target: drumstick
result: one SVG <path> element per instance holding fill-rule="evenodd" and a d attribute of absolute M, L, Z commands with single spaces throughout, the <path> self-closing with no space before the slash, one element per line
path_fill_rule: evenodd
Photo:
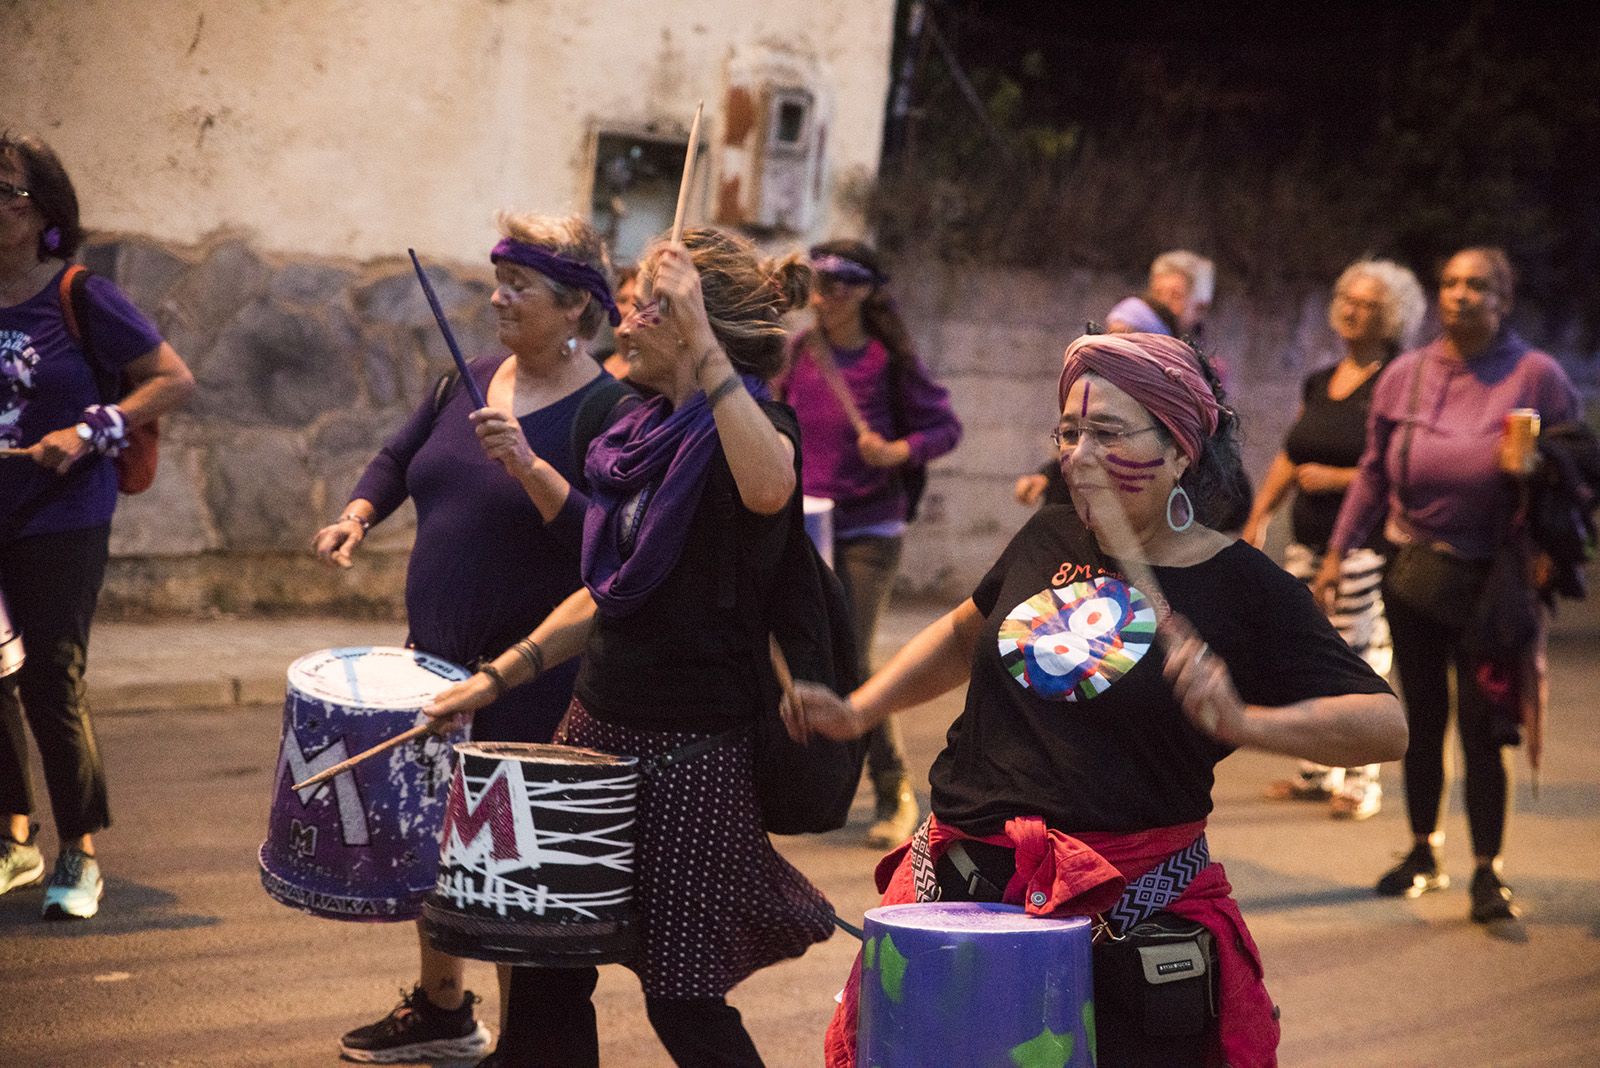
<path fill-rule="evenodd" d="M 0 457 L 26 457 L 30 455 L 29 450 L 25 448 L 4 447 L 0 447 Z"/>
<path fill-rule="evenodd" d="M 827 342 L 819 337 L 821 327 L 806 334 L 806 347 L 830 391 L 841 406 L 858 438 L 871 429 L 860 411 L 827 347 Z"/>
<path fill-rule="evenodd" d="M 783 694 L 788 700 L 792 708 L 800 708 L 798 697 L 794 689 L 794 681 L 785 656 L 775 636 L 769 633 L 769 656 L 776 676 Z"/>
<path fill-rule="evenodd" d="M 335 765 L 328 767 L 305 780 L 292 786 L 293 790 L 298 791 L 323 782 L 382 752 L 419 737 L 431 731 L 435 724 L 431 721 L 411 728 Z"/>
<path fill-rule="evenodd" d="M 685 218 L 690 187 L 698 150 L 698 135 L 703 109 L 703 100 L 698 103 L 692 122 L 685 156 L 685 160 L 670 238 L 671 243 L 675 244 L 680 241 Z"/>
<path fill-rule="evenodd" d="M 437 323 L 451 354 L 463 383 L 475 405 L 475 409 L 487 408 L 487 402 L 482 390 L 471 376 L 464 358 L 449 326 L 435 292 L 424 271 L 414 249 L 408 249 L 415 271 Z"/>

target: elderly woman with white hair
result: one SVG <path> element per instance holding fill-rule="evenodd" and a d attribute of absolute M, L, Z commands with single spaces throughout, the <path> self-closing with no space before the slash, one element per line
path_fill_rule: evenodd
<path fill-rule="evenodd" d="M 1344 495 L 1358 471 L 1375 382 L 1392 359 L 1414 342 L 1426 310 L 1426 298 L 1413 272 L 1391 261 L 1367 259 L 1350 264 L 1336 280 L 1328 313 L 1329 323 L 1343 346 L 1342 359 L 1313 373 L 1302 384 L 1302 406 L 1257 495 L 1241 536 L 1260 549 L 1273 516 L 1292 492 L 1291 540 L 1284 552 L 1284 568 L 1308 584 L 1321 565 Z M 1386 559 L 1383 539 L 1376 531 L 1342 560 L 1337 598 L 1329 617 L 1349 645 L 1381 675 L 1390 673 L 1392 650 L 1380 587 Z M 1380 765 L 1333 769 L 1304 761 L 1295 777 L 1270 784 L 1269 798 L 1328 801 L 1332 817 L 1362 820 L 1381 809 Z"/>
<path fill-rule="evenodd" d="M 1193 333 L 1211 304 L 1214 284 L 1214 266 L 1211 260 L 1187 250 L 1172 250 L 1159 254 L 1151 264 L 1147 289 L 1143 294 L 1126 298 L 1113 307 L 1107 316 L 1106 329 L 1112 333 L 1144 332 L 1180 337 Z"/>

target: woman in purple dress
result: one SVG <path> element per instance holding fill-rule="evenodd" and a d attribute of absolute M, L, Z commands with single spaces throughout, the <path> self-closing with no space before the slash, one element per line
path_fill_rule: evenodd
<path fill-rule="evenodd" d="M 446 377 L 372 460 L 338 519 L 316 533 L 313 549 L 329 564 L 349 568 L 368 531 L 410 498 L 417 509 L 416 534 L 405 585 L 410 645 L 458 663 L 471 664 L 506 650 L 579 586 L 578 560 L 587 499 L 573 421 L 594 392 L 620 389 L 596 365 L 583 346 L 615 312 L 609 287 L 609 262 L 602 241 L 589 224 L 576 218 L 501 214 L 502 239 L 491 253 L 497 284 L 491 296 L 500 339 L 510 352 L 474 360 L 467 366 L 489 403 L 476 412 L 470 395 L 453 374 Z M 421 980 L 388 1017 L 345 1034 L 340 1047 L 346 1056 L 367 1062 L 474 1056 L 487 1047 L 488 1030 L 473 1017 L 474 996 L 463 987 L 463 961 L 432 949 L 420 928 Z M 570 699 L 576 668 L 572 664 L 498 700 L 479 712 L 473 733 L 477 740 L 548 742 Z"/>

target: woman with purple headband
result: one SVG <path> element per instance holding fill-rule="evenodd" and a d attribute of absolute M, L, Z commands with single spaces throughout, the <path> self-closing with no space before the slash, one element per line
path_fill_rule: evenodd
<path fill-rule="evenodd" d="M 580 585 L 578 561 L 588 489 L 582 471 L 584 442 L 573 439 L 581 411 L 614 405 L 624 389 L 597 368 L 583 346 L 615 312 L 610 291 L 608 255 L 597 233 L 582 219 L 501 213 L 501 239 L 491 254 L 497 284 L 490 297 L 505 352 L 478 358 L 467 366 L 489 403 L 478 412 L 454 373 L 446 375 L 367 467 L 338 519 L 315 534 L 314 550 L 328 564 L 349 569 L 368 532 L 410 498 L 416 507 L 416 533 L 405 584 L 410 645 L 466 665 L 507 650 Z M 387 1017 L 343 1035 L 341 1051 L 354 1060 L 386 1062 L 474 1056 L 486 1048 L 490 1033 L 473 1015 L 474 994 L 464 989 L 464 962 L 433 949 L 419 928 L 420 980 Z M 473 735 L 483 741 L 548 742 L 571 697 L 576 665 L 568 665 L 496 701 L 479 712 Z"/>
<path fill-rule="evenodd" d="M 1102 915 L 1101 940 L 1149 922 L 1198 942 L 1202 928 L 1214 935 L 1217 1019 L 1201 1010 L 1163 1023 L 1188 1034 L 1158 1038 L 1142 1027 L 1140 991 L 1109 982 L 1114 969 L 1096 967 L 1095 1023 L 1100 1067 L 1221 1064 L 1249 1068 L 1274 1065 L 1279 1030 L 1259 959 L 1221 866 L 1210 861 L 1204 835 L 1216 763 L 1242 745 L 1344 766 L 1394 757 L 1405 750 L 1405 723 L 1394 695 L 1333 629 L 1306 589 L 1257 550 L 1218 531 L 1213 524 L 1236 507 L 1235 420 L 1196 350 L 1171 337 L 1136 333 L 1080 337 L 1067 348 L 1060 384 L 1059 458 L 1073 501 L 1036 512 L 965 602 L 916 637 L 848 698 L 799 682 L 800 709 L 783 706 L 793 735 L 855 738 L 893 715 L 965 684 L 967 701 L 932 769 L 932 816 L 878 868 L 885 904 L 928 899 L 1005 901 L 1037 915 Z M 857 967 L 826 1039 L 826 1063 L 834 1068 L 855 1064 Z"/>
<path fill-rule="evenodd" d="M 616 423 L 589 451 L 585 472 L 594 491 L 584 525 L 583 586 L 533 631 L 527 654 L 505 653 L 423 709 L 435 717 L 466 717 L 502 693 L 582 654 L 582 666 L 558 741 L 647 760 L 703 743 L 705 750 L 642 779 L 636 816 L 635 899 L 642 914 L 640 946 L 629 966 L 640 978 L 650 1023 L 676 1064 L 756 1066 L 762 1061 L 727 993 L 753 971 L 803 952 L 832 933 L 832 906 L 774 850 L 762 825 L 754 782 L 752 725 L 771 691 L 766 604 L 800 499 L 795 415 L 770 397 L 768 383 L 783 364 L 786 333 L 780 316 L 804 300 L 810 271 L 800 262 L 762 263 L 748 243 L 718 230 L 685 231 L 682 244 L 658 242 L 646 251 L 640 270 L 641 302 L 617 332 L 630 379 L 653 396 Z M 495 1064 L 581 1067 L 599 1064 L 592 968 L 516 968 Z"/>
<path fill-rule="evenodd" d="M 188 368 L 156 328 L 107 277 L 66 274 L 85 237 L 72 181 L 52 148 L 34 136 L 0 133 L 0 446 L 17 451 L 0 460 L 0 590 L 28 654 L 21 668 L 0 683 L 0 894 L 43 879 L 26 740 L 30 729 L 40 752 L 60 853 L 42 895 L 41 911 L 45 919 L 88 919 L 97 913 L 104 890 L 93 837 L 111 824 L 106 778 L 86 698 L 85 672 L 90 628 L 108 559 L 110 526 L 118 500 L 119 476 L 112 458 L 123 449 L 127 430 L 148 423 L 186 400 L 195 385 Z"/>
<path fill-rule="evenodd" d="M 935 382 L 912 348 L 908 332 L 886 288 L 888 280 L 876 251 L 860 242 L 840 239 L 811 248 L 811 264 L 817 280 L 810 300 L 817 328 L 798 334 L 791 347 L 791 367 L 781 391 L 800 419 L 805 493 L 834 501 L 834 566 L 851 604 L 859 665 L 868 666 L 878 620 L 890 596 L 908 523 L 912 520 L 927 463 L 955 449 L 963 432 L 944 387 Z M 866 845 L 885 849 L 907 839 L 920 816 L 898 724 L 891 720 L 868 736 L 867 767 L 876 797 L 875 821 L 867 832 Z"/>

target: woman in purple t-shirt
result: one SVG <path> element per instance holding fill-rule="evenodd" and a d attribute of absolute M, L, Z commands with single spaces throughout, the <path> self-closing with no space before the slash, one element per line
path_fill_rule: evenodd
<path fill-rule="evenodd" d="M 92 836 L 111 824 L 105 778 L 83 693 L 88 633 L 107 561 L 110 525 L 119 490 L 113 462 L 131 428 L 152 421 L 184 400 L 194 387 L 190 371 L 149 321 L 106 279 L 91 276 L 85 284 L 87 321 L 68 324 L 62 275 L 84 238 L 73 183 L 51 148 L 33 136 L 0 134 L 0 445 L 11 451 L 0 460 L 0 591 L 29 654 L 19 671 L 0 682 L 0 815 L 0 894 L 42 877 L 23 725 L 25 717 L 39 747 L 61 852 L 43 896 L 45 919 L 87 918 L 96 914 L 103 889 Z M 98 380 L 112 373 L 120 378 L 124 393 L 115 399 L 101 396 Z M 95 368 L 80 340 L 91 339 Z"/>
<path fill-rule="evenodd" d="M 912 349 L 908 333 L 885 287 L 888 278 L 875 251 L 861 242 L 842 240 L 817 245 L 810 250 L 816 284 L 810 299 L 818 327 L 795 338 L 783 396 L 795 409 L 801 429 L 805 494 L 834 501 L 834 566 L 851 604 L 860 665 L 868 667 L 877 621 L 890 595 L 914 502 L 907 488 L 918 485 L 926 464 L 956 447 L 962 432 L 944 388 L 933 380 Z M 919 818 L 898 724 L 890 720 L 868 737 L 867 765 L 876 793 L 876 818 L 867 835 L 867 845 L 884 849 L 908 838 Z"/>
<path fill-rule="evenodd" d="M 1576 392 L 1555 359 L 1528 346 L 1504 321 L 1512 306 L 1513 272 L 1503 251 L 1492 248 L 1467 248 L 1450 257 L 1441 273 L 1438 312 L 1443 335 L 1430 344 L 1397 357 L 1377 380 L 1371 407 L 1365 451 L 1338 515 L 1325 559 L 1311 586 L 1320 603 L 1329 604 L 1337 588 L 1341 559 L 1386 520 L 1383 534 L 1396 545 L 1416 544 L 1455 562 L 1451 570 L 1486 572 L 1498 546 L 1511 529 L 1518 506 L 1518 481 L 1502 471 L 1498 458 L 1504 417 L 1513 409 L 1536 409 L 1547 425 L 1577 418 L 1582 409 Z M 1395 582 L 1398 560 L 1385 579 L 1384 596 L 1410 731 L 1410 746 L 1403 765 L 1413 847 L 1404 860 L 1377 881 L 1379 895 L 1412 897 L 1449 886 L 1434 849 L 1443 841 L 1437 829 L 1444 787 L 1444 741 L 1451 712 L 1449 675 L 1457 678 L 1455 710 L 1465 758 L 1466 803 L 1475 861 L 1469 916 L 1477 923 L 1514 920 L 1517 912 L 1499 874 L 1509 788 L 1502 747 L 1512 743 L 1480 681 L 1479 660 L 1466 645 L 1466 612 L 1434 603 L 1417 603 L 1415 590 Z M 1538 717 L 1543 695 L 1542 640 L 1525 649 L 1510 699 Z"/>

